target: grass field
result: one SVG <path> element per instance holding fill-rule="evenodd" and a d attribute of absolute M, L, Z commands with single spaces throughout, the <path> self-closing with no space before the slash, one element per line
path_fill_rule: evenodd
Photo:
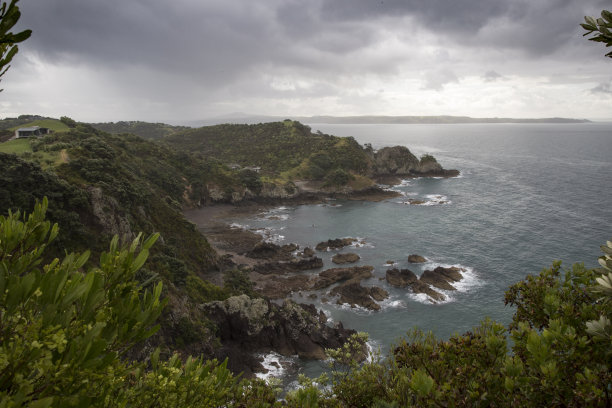
<path fill-rule="evenodd" d="M 70 128 L 60 121 L 55 119 L 42 119 L 40 120 L 36 120 L 29 123 L 9 129 L 14 131 L 14 130 L 25 127 L 38 126 L 48 128 L 55 132 L 61 132 L 68 131 Z"/>
<path fill-rule="evenodd" d="M 16 139 L 14 140 L 8 141 L 0 144 L 0 152 L 20 155 L 26 152 L 32 152 L 32 148 L 28 139 Z"/>
<path fill-rule="evenodd" d="M 44 169 L 57 166 L 68 161 L 68 156 L 66 150 L 46 152 L 47 151 L 41 151 L 33 152 L 29 139 L 22 138 L 0 143 L 0 152 L 11 154 L 15 154 L 28 161 L 32 161 L 37 163 Z"/>

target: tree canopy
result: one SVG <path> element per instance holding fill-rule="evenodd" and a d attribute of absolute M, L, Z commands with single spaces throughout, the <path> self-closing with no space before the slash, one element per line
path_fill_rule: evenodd
<path fill-rule="evenodd" d="M 583 36 L 594 35 L 588 40 L 592 41 L 604 43 L 606 47 L 612 46 L 612 12 L 605 10 L 601 11 L 601 18 L 596 18 L 589 16 L 585 16 L 585 22 L 580 25 L 587 31 Z M 612 58 L 612 52 L 609 52 L 604 56 Z"/>
<path fill-rule="evenodd" d="M 10 4 L 4 1 L 0 5 L 0 78 L 4 75 L 10 66 L 9 65 L 18 50 L 17 44 L 24 41 L 29 38 L 32 32 L 29 29 L 16 33 L 10 31 L 18 23 L 21 14 L 17 5 L 16 5 L 19 0 L 11 0 Z"/>

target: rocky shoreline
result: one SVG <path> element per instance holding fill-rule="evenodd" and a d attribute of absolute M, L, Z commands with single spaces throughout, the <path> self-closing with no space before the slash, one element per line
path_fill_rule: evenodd
<path fill-rule="evenodd" d="M 291 298 L 296 293 L 305 299 L 318 299 L 323 303 L 329 302 L 376 311 L 381 310 L 381 302 L 389 297 L 389 292 L 378 284 L 372 285 L 374 267 L 370 265 L 359 265 L 359 254 L 345 251 L 349 247 L 364 245 L 358 238 L 334 238 L 302 248 L 295 244 L 278 245 L 265 241 L 262 236 L 246 229 L 230 226 L 229 221 L 251 216 L 271 210 L 271 206 L 251 204 L 238 206 L 220 205 L 185 211 L 186 217 L 197 225 L 223 260 L 220 272 L 210 280 L 222 286 L 224 270 L 239 269 L 247 274 L 260 298 L 243 297 L 202 305 L 219 329 L 218 334 L 222 347 L 218 350 L 219 358 L 229 357 L 233 362 L 232 370 L 250 375 L 265 370 L 255 355 L 274 351 L 282 355 L 297 355 L 303 358 L 323 358 L 323 349 L 337 347 L 353 333 L 339 324 L 333 326 L 327 323 L 325 316 L 312 305 L 295 303 Z M 431 303 L 446 301 L 446 292 L 455 290 L 454 284 L 462 280 L 465 269 L 440 266 L 423 272 L 420 277 L 408 269 L 398 269 L 395 262 L 390 262 L 382 280 L 391 288 L 404 289 L 415 294 L 424 294 Z M 428 259 L 413 253 L 404 260 L 411 264 L 425 263 Z M 303 317 L 297 328 L 292 325 L 291 319 L 282 317 L 298 313 Z M 334 267 L 325 265 L 321 255 L 332 251 L 331 261 Z"/>

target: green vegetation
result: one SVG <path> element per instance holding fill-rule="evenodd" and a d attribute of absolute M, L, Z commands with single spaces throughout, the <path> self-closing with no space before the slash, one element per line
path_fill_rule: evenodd
<path fill-rule="evenodd" d="M 19 128 L 24 127 L 38 126 L 47 128 L 55 132 L 61 132 L 69 130 L 69 127 L 59 120 L 50 118 L 43 119 L 38 119 L 8 128 L 13 131 Z"/>
<path fill-rule="evenodd" d="M 438 340 L 430 333 L 413 330 L 393 348 L 391 355 L 384 359 L 374 356 L 374 360 L 360 366 L 351 359 L 359 350 L 345 350 L 332 353 L 336 367 L 330 374 L 314 380 L 301 379 L 305 387 L 289 396 L 294 406 L 355 407 L 376 407 L 521 406 L 611 406 L 612 356 L 610 345 L 610 319 L 612 315 L 612 242 L 608 242 L 601 259 L 604 269 L 587 270 L 579 263 L 563 273 L 560 262 L 555 262 L 551 267 L 512 286 L 506 293 L 505 303 L 517 307 L 509 329 L 487 319 L 469 333 L 453 336 L 447 341 Z"/>
<path fill-rule="evenodd" d="M 367 150 L 362 147 L 352 138 L 342 138 L 319 133 L 313 133 L 309 127 L 297 122 L 287 121 L 252 125 L 234 125 L 228 124 L 204 127 L 176 133 L 163 140 L 178 150 L 198 152 L 205 156 L 222 159 L 225 164 L 237 164 L 241 166 L 260 166 L 262 176 L 271 179 L 276 179 L 283 183 L 294 180 L 301 179 L 322 181 L 328 185 L 344 185 L 353 179 L 352 175 L 366 176 L 371 168 L 371 157 L 367 154 Z"/>
<path fill-rule="evenodd" d="M 29 139 L 16 139 L 0 144 L 0 152 L 9 154 L 13 154 L 22 155 L 27 152 L 32 152 L 32 148 Z"/>
<path fill-rule="evenodd" d="M 589 270 L 578 264 L 563 273 L 560 262 L 512 286 L 506 293 L 505 302 L 517 308 L 509 328 L 488 320 L 469 332 L 444 341 L 414 329 L 394 347 L 389 358 L 374 357 L 360 366 L 365 335 L 359 333 L 338 350 L 328 350 L 332 370 L 316 379 L 301 378 L 302 387 L 289 393 L 284 402 L 278 401 L 278 389 L 259 380 L 237 380 L 222 363 L 174 354 L 165 361 L 159 349 L 146 356 L 146 364 L 124 359 L 132 349 L 160 328 L 155 324 L 164 307 L 162 283 L 137 278 L 159 235 L 155 234 L 143 241 L 140 234 L 129 243 L 120 246 L 118 236 L 112 239 L 108 250 L 101 253 L 98 262 L 89 262 L 91 252 L 71 253 L 45 262 L 45 254 L 59 235 L 59 228 L 45 219 L 46 198 L 27 216 L 17 212 L 0 217 L 0 394 L 4 406 L 66 407 L 71 406 L 252 407 L 347 407 L 534 406 L 609 406 L 612 381 L 609 324 L 612 313 L 612 241 L 602 247 L 601 269 Z M 186 334 L 180 340 L 193 343 L 205 332 L 190 320 L 181 318 L 176 326 Z M 241 273 L 226 275 L 226 284 L 234 288 L 245 284 Z"/>
<path fill-rule="evenodd" d="M 130 133 L 131 134 L 137 135 L 146 139 L 157 140 L 173 134 L 180 131 L 186 131 L 192 128 L 181 126 L 174 126 L 162 123 L 151 123 L 139 121 L 122 121 L 118 122 L 98 123 L 90 124 L 95 128 L 109 133 L 118 134 Z"/>
<path fill-rule="evenodd" d="M 100 261 L 85 271 L 90 252 L 68 254 L 47 264 L 43 262 L 45 251 L 58 234 L 58 227 L 45 219 L 47 201 L 43 200 L 29 216 L 18 212 L 0 217 L 0 359 L 0 398 L 2 407 L 63 407 L 82 406 L 185 407 L 246 406 L 244 401 L 270 407 L 275 404 L 276 392 L 257 381 L 240 381 L 227 370 L 226 365 L 191 357 L 184 359 L 175 354 L 166 361 L 161 360 L 159 349 L 148 356 L 148 363 L 125 362 L 124 358 L 127 352 L 159 329 L 155 323 L 166 302 L 161 300 L 162 284 L 157 283 L 149 290 L 135 278 L 148 257 L 150 248 L 158 238 L 157 233 L 144 240 L 138 235 L 129 245 L 119 246 L 117 237 L 113 238 L 108 251 L 101 254 Z"/>
<path fill-rule="evenodd" d="M 601 18 L 596 18 L 588 16 L 585 16 L 585 22 L 580 25 L 587 31 L 583 36 L 593 35 L 589 40 L 592 41 L 604 43 L 606 47 L 612 46 L 612 13 L 604 9 L 601 13 Z M 612 52 L 609 52 L 604 56 L 612 58 Z"/>
<path fill-rule="evenodd" d="M 20 18 L 21 14 L 18 6 L 16 5 L 19 0 L 11 0 L 9 4 L 5 1 L 0 2 L 0 77 L 2 77 L 10 67 L 10 63 L 18 51 L 18 47 L 17 44 L 24 41 L 29 38 L 31 34 L 31 30 L 25 30 L 15 34 L 10 31 L 16 25 Z"/>
<path fill-rule="evenodd" d="M 96 257 L 104 251 L 104 244 L 117 234 L 124 241 L 133 241 L 136 231 L 143 231 L 147 234 L 160 233 L 162 239 L 152 250 L 149 264 L 138 272 L 137 279 L 143 282 L 152 280 L 164 282 L 164 296 L 172 307 L 172 315 L 164 312 L 160 321 L 162 328 L 148 343 L 161 345 L 168 352 L 189 345 L 189 335 L 180 324 L 181 319 L 193 323 L 203 335 L 198 341 L 203 353 L 215 340 L 214 328 L 209 327 L 205 315 L 194 305 L 208 301 L 225 299 L 233 292 L 207 282 L 211 276 L 218 273 L 217 256 L 206 240 L 182 214 L 183 206 L 205 199 L 209 183 L 215 183 L 230 189 L 242 187 L 239 175 L 230 171 L 218 163 L 173 150 L 130 135 L 117 136 L 98 131 L 87 125 L 79 124 L 75 128 L 36 139 L 29 139 L 33 152 L 24 152 L 19 155 L 0 153 L 0 214 L 7 215 L 9 210 L 32 209 L 36 201 L 49 196 L 49 219 L 64 226 L 47 251 L 48 257 L 61 257 L 66 250 L 83 251 L 89 249 Z M 0 146 L 11 146 L 12 142 Z"/>

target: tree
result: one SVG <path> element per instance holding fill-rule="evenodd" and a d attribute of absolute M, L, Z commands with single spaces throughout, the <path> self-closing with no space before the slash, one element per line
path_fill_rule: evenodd
<path fill-rule="evenodd" d="M 605 43 L 606 48 L 612 46 L 612 13 L 604 9 L 601 13 L 601 18 L 596 18 L 588 16 L 585 16 L 585 22 L 580 25 L 588 32 L 583 35 L 585 36 L 595 34 L 588 40 Z M 605 56 L 612 58 L 612 52 L 608 52 Z"/>
<path fill-rule="evenodd" d="M 159 350 L 152 353 L 147 364 L 125 361 L 125 354 L 130 348 L 153 334 L 159 328 L 155 323 L 166 302 L 161 299 L 162 283 L 155 284 L 151 291 L 143 289 L 149 282 L 139 283 L 134 277 L 147 259 L 151 247 L 159 235 L 155 234 L 144 241 L 139 235 L 129 246 L 120 246 L 116 237 L 112 240 L 108 251 L 100 256 L 99 266 L 83 271 L 90 252 L 66 255 L 63 260 L 55 259 L 44 265 L 45 251 L 58 234 L 58 227 L 45 219 L 47 203 L 46 197 L 30 215 L 9 212 L 8 216 L 0 216 L 0 407 L 68 407 L 75 406 L 112 407 L 119 406 L 142 407 L 192 407 L 245 406 L 253 400 L 253 406 L 269 407 L 276 404 L 276 393 L 258 381 L 238 381 L 226 367 L 226 363 L 218 364 L 215 360 L 204 362 L 202 358 L 181 358 L 176 354 L 166 361 L 161 359 Z"/>
<path fill-rule="evenodd" d="M 18 51 L 18 47 L 17 44 L 29 38 L 31 34 L 31 30 L 25 30 L 15 34 L 10 31 L 17 23 L 21 15 L 20 11 L 16 4 L 20 0 L 11 0 L 11 3 L 2 2 L 0 6 L 0 78 L 4 75 L 10 66 L 8 65 Z"/>

